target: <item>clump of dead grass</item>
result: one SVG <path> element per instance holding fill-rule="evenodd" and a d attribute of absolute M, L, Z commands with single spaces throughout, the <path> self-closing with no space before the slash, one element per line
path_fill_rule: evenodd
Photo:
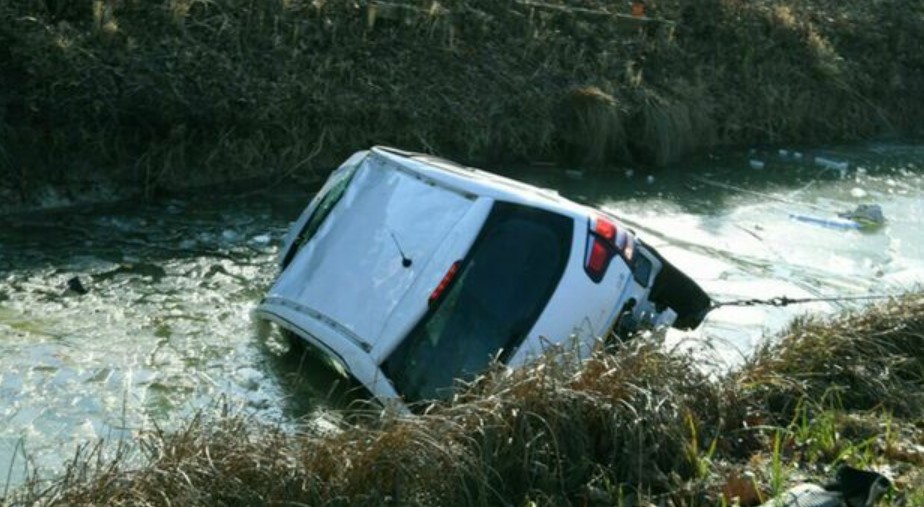
<path fill-rule="evenodd" d="M 643 486 L 653 492 L 665 493 L 671 490 L 673 476 L 689 477 L 693 471 L 689 463 L 677 457 L 686 455 L 690 420 L 703 427 L 716 426 L 721 410 L 717 387 L 704 379 L 689 357 L 666 354 L 651 344 L 639 342 L 613 354 L 599 353 L 578 368 L 564 364 L 558 359 L 549 359 L 534 367 L 483 380 L 449 406 L 437 409 L 433 415 L 468 422 L 465 433 L 471 438 L 487 468 L 498 474 L 498 482 L 492 488 L 503 493 L 503 498 L 526 498 L 537 493 L 556 493 L 572 499 L 579 495 L 592 477 L 607 483 Z"/>
<path fill-rule="evenodd" d="M 735 380 L 748 395 L 767 403 L 766 411 L 789 415 L 802 397 L 815 400 L 836 397 L 846 410 L 884 409 L 903 415 L 920 417 L 924 408 L 924 327 L 924 300 L 918 295 L 895 300 L 872 311 L 857 312 L 834 320 L 808 317 L 794 322 L 780 339 L 771 341 L 759 349 L 744 368 L 735 375 Z"/>
<path fill-rule="evenodd" d="M 584 86 L 569 90 L 561 107 L 561 117 L 558 135 L 561 141 L 560 156 L 565 163 L 583 166 L 600 167 L 609 162 L 628 159 L 626 130 L 623 124 L 625 112 L 616 98 L 595 86 Z"/>
<path fill-rule="evenodd" d="M 663 93 L 648 88 L 637 92 L 637 112 L 634 116 L 630 125 L 629 148 L 636 160 L 642 163 L 657 166 L 664 166 L 695 150 L 699 146 L 710 145 L 715 139 L 715 123 L 712 110 L 713 98 L 708 96 L 707 90 L 701 83 L 694 85 L 682 79 L 678 79 L 670 84 L 670 88 Z"/>

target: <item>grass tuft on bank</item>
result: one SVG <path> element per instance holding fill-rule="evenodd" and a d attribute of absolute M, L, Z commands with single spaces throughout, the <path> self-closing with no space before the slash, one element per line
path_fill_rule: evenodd
<path fill-rule="evenodd" d="M 330 434 L 286 432 L 239 415 L 198 416 L 177 432 L 150 432 L 104 459 L 99 446 L 79 452 L 63 477 L 49 481 L 36 477 L 5 500 L 10 505 L 637 505 L 644 501 L 676 506 L 756 505 L 799 481 L 830 479 L 837 462 L 882 471 L 896 484 L 888 499 L 892 505 L 920 505 L 924 495 L 924 405 L 918 401 L 924 389 L 924 296 L 914 294 L 863 311 L 825 320 L 807 319 L 795 322 L 790 330 L 760 349 L 743 367 L 718 377 L 707 375 L 691 355 L 666 351 L 654 341 L 641 337 L 612 352 L 601 351 L 580 365 L 553 354 L 529 368 L 512 371 L 500 368 L 476 380 L 450 402 L 434 405 L 415 417 L 368 413 Z"/>
<path fill-rule="evenodd" d="M 761 347 L 735 379 L 740 385 L 754 387 L 747 395 L 766 404 L 766 410 L 783 415 L 791 414 L 803 399 L 820 400 L 827 399 L 849 410 L 886 410 L 898 415 L 921 416 L 924 405 L 924 360 L 924 308 L 914 298 L 896 301 L 873 312 L 865 312 L 848 315 L 835 322 L 816 317 L 804 318 L 793 323 L 782 339 Z"/>

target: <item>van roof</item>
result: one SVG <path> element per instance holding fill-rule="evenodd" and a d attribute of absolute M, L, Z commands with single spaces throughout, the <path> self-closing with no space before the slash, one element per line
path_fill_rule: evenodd
<path fill-rule="evenodd" d="M 489 197 L 494 199 L 528 205 L 578 218 L 585 217 L 599 212 L 564 198 L 554 190 L 541 188 L 483 170 L 463 165 L 431 155 L 406 151 L 384 146 L 376 146 L 371 149 L 371 153 L 406 169 L 438 182 L 442 185 L 473 195 Z"/>

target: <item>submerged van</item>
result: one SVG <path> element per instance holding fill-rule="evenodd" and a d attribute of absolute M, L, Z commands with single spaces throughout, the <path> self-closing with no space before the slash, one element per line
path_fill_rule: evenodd
<path fill-rule="evenodd" d="M 496 360 L 516 368 L 553 345 L 573 347 L 586 356 L 600 339 L 614 332 L 628 333 L 640 326 L 671 326 L 687 329 L 698 326 L 712 303 L 704 291 L 610 214 L 566 200 L 555 193 L 435 157 L 382 147 L 356 153 L 332 174 L 289 231 L 280 253 L 280 274 L 255 312 L 295 335 L 350 374 L 380 401 L 409 403 L 450 397 L 456 379 L 471 379 Z"/>

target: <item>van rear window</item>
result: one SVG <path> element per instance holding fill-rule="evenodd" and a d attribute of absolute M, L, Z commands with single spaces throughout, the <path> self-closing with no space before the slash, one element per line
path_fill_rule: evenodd
<path fill-rule="evenodd" d="M 495 204 L 471 250 L 461 264 L 455 278 L 412 331 L 382 364 L 383 370 L 408 402 L 448 397 L 455 378 L 470 379 L 486 368 L 494 357 L 504 363 L 521 343 L 544 309 L 562 276 L 569 257 L 573 232 L 573 219 L 550 212 L 508 203 Z"/>

